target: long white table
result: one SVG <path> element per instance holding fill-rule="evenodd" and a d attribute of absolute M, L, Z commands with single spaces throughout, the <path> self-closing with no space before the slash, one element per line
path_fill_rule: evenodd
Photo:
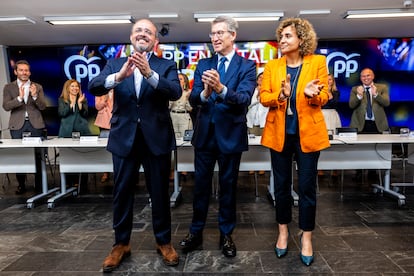
<path fill-rule="evenodd" d="M 35 158 L 34 148 L 47 148 L 47 146 L 42 143 L 37 143 L 30 140 L 25 142 L 21 139 L 1 139 L 0 148 L 0 173 L 36 173 Z M 34 207 L 35 201 L 45 198 L 58 191 L 60 188 L 55 188 L 49 189 L 48 186 L 45 156 L 46 155 L 42 154 L 41 164 L 42 176 L 42 193 L 27 199 L 27 208 L 31 209 Z"/>
<path fill-rule="evenodd" d="M 111 153 L 106 150 L 107 138 L 103 138 L 91 137 L 92 140 L 87 141 L 73 140 L 70 138 L 56 138 L 45 141 L 45 145 L 59 149 L 59 160 L 60 182 L 60 192 L 47 200 L 49 210 L 54 207 L 57 200 L 61 199 L 71 194 L 75 196 L 78 194 L 80 186 L 76 187 L 67 187 L 66 178 L 66 173 L 85 173 L 108 172 L 113 172 L 112 157 Z"/>
<path fill-rule="evenodd" d="M 405 196 L 395 191 L 390 188 L 390 172 L 392 164 L 392 143 L 414 143 L 414 138 L 410 137 L 402 137 L 398 134 L 360 134 L 355 137 L 342 137 L 335 135 L 333 140 L 330 141 L 331 147 L 322 151 L 318 163 L 318 170 L 347 170 L 370 169 L 384 170 L 384 180 L 379 183 L 373 185 L 373 191 L 385 193 L 389 194 L 397 198 L 399 206 L 405 204 Z M 259 136 L 249 140 L 249 151 L 243 153 L 239 171 L 261 170 L 270 171 L 271 173 L 268 189 L 269 195 L 275 204 L 273 179 L 273 175 L 271 167 L 270 154 L 269 150 L 260 144 L 261 137 Z M 194 171 L 193 158 L 193 149 L 190 143 L 181 141 L 182 143 L 178 143 L 176 167 L 176 172 L 187 171 Z M 292 187 L 292 194 L 295 207 L 298 203 L 298 197 Z M 177 175 L 175 175 L 175 181 L 179 181 Z"/>
<path fill-rule="evenodd" d="M 271 165 L 269 149 L 268 149 L 260 145 L 261 136 L 256 136 L 249 139 L 249 150 L 242 153 L 239 171 L 270 171 L 270 182 L 268 183 L 273 183 L 273 174 L 271 169 Z M 177 139 L 177 150 L 175 154 L 175 176 L 174 178 L 175 186 L 179 187 L 179 178 L 178 176 L 179 172 L 195 172 L 194 163 L 194 150 L 190 142 L 184 141 L 181 139 Z M 255 173 L 255 195 L 258 196 L 257 176 Z M 218 167 L 216 163 L 215 171 L 218 171 Z"/>
<path fill-rule="evenodd" d="M 66 180 L 66 173 L 85 173 L 108 172 L 113 172 L 112 154 L 106 150 L 107 142 L 108 138 L 86 137 L 88 138 L 92 138 L 85 141 L 79 140 L 74 140 L 70 138 L 57 138 L 45 141 L 45 145 L 59 149 L 59 168 L 61 181 L 60 192 L 48 199 L 48 208 L 50 209 L 54 207 L 57 201 L 69 195 L 77 195 L 79 191 L 79 187 L 67 187 Z M 179 190 L 178 187 L 174 187 L 174 191 L 171 197 L 171 205 L 175 207 L 175 201 L 173 201 L 173 197 L 177 190 Z M 143 168 L 141 167 L 139 172 L 143 172 Z"/>
<path fill-rule="evenodd" d="M 42 193 L 27 199 L 27 208 L 33 208 L 36 201 L 44 198 L 48 198 L 48 208 L 52 208 L 57 200 L 64 197 L 69 194 L 77 195 L 78 192 L 76 187 L 67 187 L 65 173 L 100 172 L 113 171 L 111 154 L 106 151 L 107 139 L 103 138 L 88 142 L 75 141 L 70 138 L 51 138 L 38 143 L 31 141 L 25 142 L 21 139 L 2 139 L 0 145 L 0 173 L 36 173 L 34 148 L 58 148 L 59 152 L 59 164 L 61 180 L 61 186 L 48 189 L 48 184 L 45 157 L 43 155 L 41 160 L 42 180 Z"/>
<path fill-rule="evenodd" d="M 50 147 L 55 147 L 59 149 L 59 165 L 61 176 L 61 184 L 60 193 L 48 199 L 48 208 L 53 208 L 57 200 L 71 194 L 76 195 L 78 191 L 76 187 L 67 187 L 65 177 L 65 173 L 112 172 L 113 170 L 111 154 L 105 150 L 107 142 L 106 138 L 100 138 L 96 141 L 84 142 L 78 141 L 74 141 L 70 138 L 57 138 L 43 142 Z M 181 189 L 178 173 L 184 171 L 190 172 L 194 171 L 193 158 L 193 148 L 189 142 L 185 142 L 181 139 L 177 139 L 177 151 L 174 152 L 174 158 L 175 162 L 174 169 L 175 174 L 173 191 L 170 197 L 170 201 L 171 207 L 175 207 L 178 203 L 181 193 Z M 243 153 L 240 168 L 241 171 L 261 170 L 266 171 L 271 171 L 270 155 L 268 150 L 260 145 L 260 137 L 257 137 L 249 139 L 249 151 Z M 256 181 L 256 196 L 257 194 L 257 179 Z"/>
<path fill-rule="evenodd" d="M 318 170 L 347 170 L 370 169 L 375 169 L 384 170 L 384 178 L 381 184 L 373 184 L 373 191 L 376 192 L 386 193 L 394 197 L 396 197 L 400 206 L 405 204 L 405 196 L 391 189 L 390 180 L 390 173 L 392 166 L 392 144 L 397 143 L 414 143 L 414 137 L 402 137 L 398 134 L 359 134 L 355 137 L 339 137 L 336 134 L 331 142 L 331 147 L 321 152 L 318 165 Z"/>

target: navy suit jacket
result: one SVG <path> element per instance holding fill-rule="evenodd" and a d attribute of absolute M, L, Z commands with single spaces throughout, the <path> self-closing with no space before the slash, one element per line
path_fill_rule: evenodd
<path fill-rule="evenodd" d="M 151 69 L 159 74 L 159 83 L 155 90 L 143 77 L 139 97 L 137 100 L 134 82 L 134 75 L 130 76 L 114 87 L 114 97 L 113 114 L 111 120 L 111 126 L 107 149 L 118 156 L 125 157 L 131 152 L 134 142 L 137 128 L 139 123 L 145 139 L 150 151 L 155 155 L 167 154 L 176 148 L 175 136 L 169 111 L 169 101 L 175 101 L 181 97 L 182 92 L 178 77 L 176 64 L 172 61 L 160 58 L 152 54 L 149 62 Z M 104 87 L 105 81 L 108 75 L 118 72 L 128 58 L 120 58 L 107 61 L 108 62 L 99 75 L 90 81 L 88 85 L 90 93 L 96 96 L 100 96 L 108 93 L 109 89 Z"/>
<path fill-rule="evenodd" d="M 201 101 L 200 94 L 204 89 L 204 85 L 201 79 L 203 72 L 210 69 L 217 68 L 218 59 L 217 55 L 199 61 L 194 76 L 194 83 L 190 99 L 191 106 L 201 106 L 197 117 L 192 143 L 195 148 L 202 149 L 206 142 L 211 121 L 214 120 L 214 130 L 216 141 L 221 152 L 226 154 L 242 152 L 248 150 L 247 126 L 247 122 L 246 118 L 247 108 L 250 104 L 253 93 L 256 86 L 256 66 L 253 61 L 243 58 L 236 53 L 231 60 L 222 83 L 227 87 L 227 93 L 224 100 L 218 97 L 214 100 L 214 93 L 209 97 L 208 102 L 204 103 Z"/>

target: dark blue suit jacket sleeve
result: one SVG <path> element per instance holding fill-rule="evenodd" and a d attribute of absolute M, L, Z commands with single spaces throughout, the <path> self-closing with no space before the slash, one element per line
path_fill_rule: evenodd
<path fill-rule="evenodd" d="M 235 54 L 229 65 L 224 79 L 222 82 L 227 88 L 227 93 L 225 99 L 217 98 L 215 102 L 211 96 L 206 104 L 201 102 L 200 95 L 205 87 L 200 78 L 204 71 L 213 68 L 217 68 L 217 56 L 200 60 L 197 66 L 194 76 L 194 84 L 192 92 L 190 96 L 190 103 L 194 106 L 201 105 L 199 113 L 192 142 L 194 147 L 201 148 L 205 145 L 209 127 L 213 116 L 214 120 L 215 134 L 219 148 L 224 153 L 234 153 L 248 150 L 248 144 L 246 118 L 247 108 L 251 102 L 251 98 L 256 86 L 256 66 L 254 62 L 241 57 Z"/>
<path fill-rule="evenodd" d="M 159 81 L 158 85 L 155 89 L 143 78 L 139 95 L 139 99 L 137 98 L 134 84 L 134 75 L 130 76 L 120 83 L 114 88 L 114 102 L 113 113 L 111 121 L 111 128 L 108 143 L 108 150 L 117 155 L 125 157 L 130 153 L 135 139 L 135 136 L 138 125 L 141 127 L 145 140 L 152 153 L 156 155 L 167 154 L 176 148 L 175 137 L 168 107 L 170 101 L 174 101 L 180 98 L 182 93 L 178 78 L 176 64 L 172 61 L 165 60 L 152 55 L 149 61 L 151 68 L 159 74 Z M 88 87 L 90 92 L 96 96 L 106 94 L 109 90 L 103 86 L 108 75 L 118 72 L 122 66 L 126 62 L 126 58 L 119 59 L 109 60 L 107 64 L 98 76 L 90 81 Z"/>

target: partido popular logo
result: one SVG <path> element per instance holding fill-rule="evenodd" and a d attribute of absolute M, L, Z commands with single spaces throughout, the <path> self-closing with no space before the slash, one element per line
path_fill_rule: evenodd
<path fill-rule="evenodd" d="M 79 82 L 82 82 L 82 80 L 87 79 L 88 81 L 100 74 L 100 67 L 96 62 L 102 58 L 95 56 L 88 58 L 81 55 L 73 55 L 66 59 L 64 66 L 64 70 L 65 74 L 68 79 L 75 79 Z"/>
<path fill-rule="evenodd" d="M 333 52 L 328 55 L 327 56 L 327 66 L 332 69 L 332 73 L 334 74 L 334 78 L 336 78 L 340 75 L 344 74 L 345 78 L 349 78 L 351 74 L 352 74 L 358 71 L 359 66 L 358 62 L 359 61 L 355 58 L 360 56 L 360 54 L 356 53 L 352 53 L 348 55 L 342 52 Z"/>

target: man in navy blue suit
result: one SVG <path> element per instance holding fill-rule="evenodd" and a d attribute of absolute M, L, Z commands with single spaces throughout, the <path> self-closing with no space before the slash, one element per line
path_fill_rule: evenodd
<path fill-rule="evenodd" d="M 113 112 L 107 148 L 112 154 L 114 170 L 113 212 L 113 227 L 115 231 L 115 242 L 110 253 L 103 262 L 103 272 L 110 272 L 119 266 L 123 259 L 131 254 L 130 240 L 133 222 L 134 193 L 136 174 L 141 164 L 144 169 L 147 188 L 151 197 L 153 229 L 157 245 L 156 250 L 161 254 L 166 265 L 173 266 L 179 264 L 179 256 L 171 244 L 171 221 L 169 191 L 169 176 L 171 164 L 171 153 L 176 147 L 174 132 L 168 108 L 169 101 L 174 101 L 180 98 L 182 93 L 175 63 L 158 57 L 153 52 L 158 43 L 158 35 L 156 26 L 150 21 L 146 19 L 141 19 L 134 24 L 131 31 L 130 39 L 135 51 L 128 57 L 110 60 L 98 76 L 89 82 L 89 91 L 97 97 L 107 93 L 110 89 L 114 89 L 114 99 Z"/>
<path fill-rule="evenodd" d="M 193 88 L 190 97 L 191 106 L 200 106 L 192 142 L 195 153 L 195 182 L 193 204 L 193 218 L 187 236 L 179 243 L 184 253 L 191 251 L 202 246 L 203 239 L 202 234 L 206 220 L 212 188 L 212 179 L 216 162 L 218 163 L 219 173 L 219 210 L 218 221 L 220 233 L 220 248 L 226 257 L 236 257 L 236 247 L 231 236 L 236 224 L 236 192 L 240 161 L 242 152 L 248 150 L 248 142 L 246 118 L 247 109 L 256 85 L 256 66 L 254 62 L 241 57 L 234 51 L 234 42 L 236 38 L 238 25 L 236 21 L 229 17 L 219 16 L 212 23 L 210 36 L 212 45 L 216 54 L 212 57 L 200 60 L 195 71 Z"/>

